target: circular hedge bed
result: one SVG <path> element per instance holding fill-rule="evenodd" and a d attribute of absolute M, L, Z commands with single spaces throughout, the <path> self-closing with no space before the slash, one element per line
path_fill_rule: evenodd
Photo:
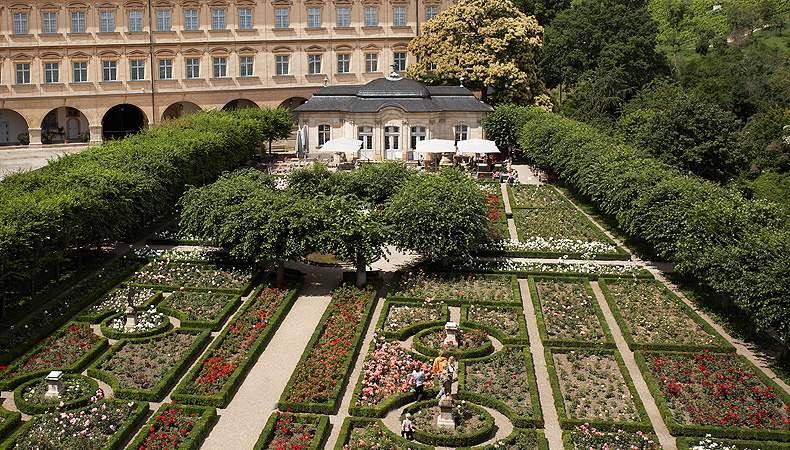
<path fill-rule="evenodd" d="M 414 337 L 412 345 L 413 349 L 427 356 L 438 356 L 440 350 L 444 350 L 447 357 L 454 356 L 458 359 L 465 358 L 476 358 L 490 354 L 494 348 L 491 339 L 486 332 L 482 330 L 463 327 L 459 327 L 456 337 L 459 344 L 457 347 L 450 345 L 441 344 L 446 334 L 443 326 L 428 328 L 417 333 Z"/>
<path fill-rule="evenodd" d="M 405 408 L 403 412 L 412 414 L 411 419 L 414 425 L 414 439 L 421 443 L 438 446 L 454 447 L 475 445 L 485 441 L 493 433 L 494 421 L 493 417 L 483 408 L 465 400 L 456 400 L 453 404 L 453 418 L 455 422 L 455 428 L 440 427 L 436 424 L 437 418 L 440 413 L 439 402 L 437 398 L 416 403 Z"/>
<path fill-rule="evenodd" d="M 64 374 L 62 380 L 63 390 L 60 397 L 46 398 L 45 394 L 48 390 L 48 383 L 43 377 L 29 381 L 21 385 L 14 390 L 14 402 L 19 411 L 31 415 L 40 414 L 57 407 L 63 402 L 62 410 L 66 410 L 78 408 L 88 404 L 99 388 L 98 383 L 91 378 L 77 374 Z"/>

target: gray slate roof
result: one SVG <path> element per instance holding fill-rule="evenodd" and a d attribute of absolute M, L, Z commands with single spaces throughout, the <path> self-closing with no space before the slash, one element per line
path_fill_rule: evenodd
<path fill-rule="evenodd" d="M 324 87 L 316 91 L 310 100 L 294 109 L 295 112 L 339 112 L 376 113 L 387 107 L 395 107 L 407 112 L 440 112 L 444 111 L 481 112 L 491 112 L 492 108 L 478 100 L 471 91 L 461 86 L 424 86 L 412 80 L 403 78 L 398 79 L 378 78 L 362 86 L 341 85 Z"/>

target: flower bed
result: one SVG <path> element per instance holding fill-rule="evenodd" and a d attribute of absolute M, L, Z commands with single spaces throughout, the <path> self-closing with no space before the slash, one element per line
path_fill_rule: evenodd
<path fill-rule="evenodd" d="M 636 352 L 637 359 L 671 433 L 675 434 L 698 435 L 710 434 L 719 437 L 732 437 L 744 439 L 774 439 L 784 441 L 790 441 L 790 396 L 743 358 L 731 353 L 720 354 L 705 351 L 693 353 L 653 352 Z"/>
<path fill-rule="evenodd" d="M 596 351 L 578 350 L 546 349 L 546 360 L 555 403 L 561 427 L 565 429 L 584 424 L 600 427 L 610 426 L 616 423 L 619 428 L 638 430 L 652 427 L 647 414 L 624 364 L 619 354 L 612 350 L 600 350 Z"/>
<path fill-rule="evenodd" d="M 225 329 L 214 341 L 204 356 L 190 371 L 171 395 L 172 399 L 181 403 L 202 404 L 223 407 L 227 402 L 266 345 L 295 300 L 296 294 L 301 286 L 301 282 L 292 283 L 292 288 L 287 290 L 263 287 L 243 305 Z"/>
<path fill-rule="evenodd" d="M 140 286 L 157 288 L 171 291 L 178 290 L 182 287 L 188 287 L 199 290 L 209 290 L 216 292 L 237 293 L 242 294 L 249 290 L 254 274 L 253 270 L 228 266 L 219 266 L 176 260 L 153 260 L 143 268 L 132 278 L 131 282 Z"/>
<path fill-rule="evenodd" d="M 476 450 L 548 450 L 548 445 L 543 430 L 526 429 L 514 428 L 512 433 L 506 437 L 492 444 L 473 448 Z M 459 450 L 473 450 L 470 448 L 460 447 Z"/>
<path fill-rule="evenodd" d="M 129 295 L 129 286 L 123 286 L 112 291 L 100 299 L 100 301 L 89 308 L 84 312 L 78 316 L 78 320 L 93 323 L 97 323 L 111 315 L 124 312 L 128 305 Z M 132 297 L 132 304 L 139 309 L 146 309 L 151 305 L 157 303 L 162 297 L 161 293 L 152 289 L 134 289 L 134 294 Z"/>
<path fill-rule="evenodd" d="M 522 308 L 495 306 L 489 306 L 471 305 L 462 307 L 461 314 L 461 326 L 472 327 L 480 326 L 504 344 L 528 344 L 528 338 L 526 324 Z"/>
<path fill-rule="evenodd" d="M 488 209 L 488 215 L 491 222 L 489 229 L 489 233 L 494 240 L 506 239 L 510 236 L 504 209 L 504 204 L 500 198 L 501 194 L 501 189 L 498 184 L 480 184 L 481 192 L 486 202 Z"/>
<path fill-rule="evenodd" d="M 697 347 L 711 349 L 732 349 L 731 345 L 679 298 L 656 280 L 617 279 L 599 280 L 599 284 L 631 350 L 645 349 L 670 350 L 682 350 Z M 662 311 L 655 315 L 654 311 Z"/>
<path fill-rule="evenodd" d="M 584 279 L 575 278 L 546 278 L 530 277 L 529 281 L 531 294 L 538 321 L 538 326 L 544 345 L 569 346 L 579 347 L 584 346 L 613 346 L 613 339 L 610 334 L 601 310 L 596 300 L 588 281 Z"/>
<path fill-rule="evenodd" d="M 516 427 L 542 427 L 542 417 L 533 365 L 528 349 L 507 347 L 489 357 L 462 361 L 460 369 L 459 391 L 476 403 L 495 408 L 508 417 Z"/>
<path fill-rule="evenodd" d="M 615 264 L 590 261 L 565 262 L 563 257 L 558 263 L 550 263 L 535 261 L 516 261 L 508 259 L 502 260 L 483 260 L 471 258 L 451 261 L 450 266 L 455 270 L 461 271 L 507 273 L 521 276 L 532 275 L 584 276 L 594 280 L 601 276 L 622 276 L 646 278 L 653 278 L 653 275 L 642 266 L 634 264 Z"/>
<path fill-rule="evenodd" d="M 515 239 L 494 241 L 480 246 L 480 255 L 487 256 L 532 257 L 554 258 L 563 256 L 578 259 L 623 260 L 628 260 L 632 256 L 612 243 L 596 241 L 584 241 L 576 239 L 555 238 L 553 237 L 545 238 L 538 236 L 531 236 L 520 240 Z"/>
<path fill-rule="evenodd" d="M 433 450 L 434 447 L 407 440 L 394 433 L 387 428 L 380 419 L 374 419 L 354 417 L 347 417 L 343 423 L 340 431 L 335 450 L 367 450 L 371 449 L 384 450 L 403 450 L 407 449 L 418 450 Z"/>
<path fill-rule="evenodd" d="M 486 332 L 478 329 L 459 328 L 456 337 L 459 346 L 443 343 L 446 336 L 445 327 L 436 327 L 421 331 L 415 335 L 412 345 L 415 350 L 423 354 L 430 356 L 438 356 L 440 350 L 444 350 L 447 357 L 454 356 L 457 358 L 468 357 L 478 357 L 486 355 L 493 351 L 493 345 Z"/>
<path fill-rule="evenodd" d="M 584 242 L 597 242 L 615 244 L 602 230 L 595 225 L 580 211 L 574 208 L 548 208 L 544 209 L 513 209 L 513 217 L 520 241 L 526 241 L 533 236 L 545 238 L 580 240 Z"/>
<path fill-rule="evenodd" d="M 154 259 L 176 261 L 186 261 L 205 264 L 209 263 L 220 264 L 224 264 L 233 263 L 233 259 L 225 250 L 213 248 L 199 248 L 192 250 L 183 250 L 179 248 L 153 248 L 147 247 L 133 249 L 132 252 L 136 257 L 146 259 Z"/>
<path fill-rule="evenodd" d="M 432 400 L 422 401 L 408 406 L 404 409 L 404 413 L 411 413 L 413 422 L 415 427 L 414 438 L 421 443 L 451 447 L 475 445 L 486 440 L 493 430 L 494 422 L 493 417 L 484 409 L 465 400 L 454 401 L 452 414 L 455 425 L 453 428 L 447 427 L 441 427 L 436 424 L 440 411 L 437 398 Z"/>
<path fill-rule="evenodd" d="M 427 298 L 422 302 L 392 301 L 386 301 L 377 325 L 378 332 L 387 337 L 401 340 L 421 330 L 446 323 L 449 319 L 448 307 L 440 301 L 435 301 L 431 298 Z"/>
<path fill-rule="evenodd" d="M 215 407 L 170 404 L 164 404 L 157 410 L 128 447 L 130 449 L 142 450 L 155 449 L 192 450 L 199 447 L 204 440 L 217 416 Z"/>
<path fill-rule="evenodd" d="M 241 303 L 241 297 L 237 295 L 206 292 L 183 291 L 179 290 L 168 297 L 157 307 L 159 311 L 179 319 L 181 327 L 219 330 L 233 310 Z"/>
<path fill-rule="evenodd" d="M 318 450 L 326 437 L 329 426 L 328 416 L 317 415 L 282 413 L 277 411 L 270 416 L 253 450 Z"/>
<path fill-rule="evenodd" d="M 508 192 L 512 209 L 519 208 L 571 208 L 574 206 L 566 199 L 553 187 L 549 185 L 514 185 L 508 184 Z"/>
<path fill-rule="evenodd" d="M 790 450 L 790 443 L 758 441 L 731 440 L 714 439 L 709 435 L 703 438 L 681 437 L 677 439 L 678 450 L 772 450 Z"/>
<path fill-rule="evenodd" d="M 184 329 L 177 329 L 164 334 L 143 339 L 123 340 L 115 344 L 110 351 L 93 364 L 88 370 L 88 375 L 102 380 L 111 386 L 115 397 L 155 401 L 162 399 L 208 341 L 211 337 L 207 331 Z"/>
<path fill-rule="evenodd" d="M 362 342 L 362 334 L 370 319 L 372 308 L 378 289 L 369 286 L 364 289 L 344 285 L 333 291 L 330 302 L 278 402 L 278 408 L 284 411 L 290 409 L 295 412 L 303 412 L 332 414 L 335 410 L 339 394 L 350 373 L 349 368 Z"/>
<path fill-rule="evenodd" d="M 364 360 L 359 380 L 353 394 L 349 411 L 353 415 L 373 417 L 383 417 L 389 410 L 391 405 L 402 400 L 410 399 L 414 396 L 411 386 L 406 385 L 406 381 L 417 364 L 421 365 L 425 373 L 425 389 L 431 389 L 433 385 L 433 375 L 429 362 L 418 360 L 415 354 L 404 348 L 400 343 L 388 341 L 381 333 L 374 333 L 370 349 Z"/>
<path fill-rule="evenodd" d="M 148 238 L 146 243 L 150 245 L 160 244 L 175 245 L 201 245 L 210 243 L 196 236 L 182 232 L 178 217 L 176 219 L 168 223 L 161 229 L 153 233 L 152 237 Z"/>
<path fill-rule="evenodd" d="M 53 411 L 34 417 L 13 434 L 7 441 L 0 445 L 0 450 L 25 449 L 52 450 L 72 449 L 89 450 L 113 450 L 120 447 L 143 419 L 148 409 L 148 402 L 127 402 L 122 400 L 109 399 L 98 401 L 79 410 L 71 412 Z"/>
<path fill-rule="evenodd" d="M 105 349 L 107 345 L 107 339 L 94 334 L 88 325 L 83 323 L 73 322 L 68 324 L 59 331 L 36 346 L 28 353 L 20 358 L 9 367 L 0 367 L 0 388 L 5 389 L 13 388 L 24 382 L 34 378 L 45 376 L 50 370 L 61 370 L 67 372 L 78 372 L 91 360 Z"/>
<path fill-rule="evenodd" d="M 434 299 L 439 299 L 455 304 L 459 304 L 463 302 L 520 302 L 517 283 L 513 277 L 507 276 L 489 276 L 474 274 L 447 274 L 429 273 L 420 269 L 415 271 L 400 274 L 391 287 L 391 294 L 387 294 L 389 298 Z"/>
<path fill-rule="evenodd" d="M 138 338 L 159 334 L 167 330 L 170 326 L 169 318 L 163 314 L 157 312 L 154 306 L 150 305 L 148 310 L 137 311 L 137 316 L 136 325 L 128 330 L 125 326 L 127 321 L 125 313 L 120 313 L 109 317 L 101 322 L 101 330 L 103 335 L 111 339 Z"/>
<path fill-rule="evenodd" d="M 67 410 L 81 407 L 87 404 L 99 389 L 97 382 L 93 379 L 76 374 L 64 374 L 62 380 L 62 388 L 60 397 L 45 397 L 49 384 L 45 379 L 34 379 L 17 387 L 14 392 L 14 405 L 22 412 L 33 415 L 42 413 L 57 406 L 61 410 Z"/>
<path fill-rule="evenodd" d="M 604 450 L 659 450 L 662 448 L 655 435 L 649 432 L 639 431 L 628 431 L 612 428 L 608 431 L 604 431 L 585 425 L 575 427 L 573 431 L 565 431 L 563 434 L 563 441 L 565 450 L 587 450 L 591 449 Z"/>
<path fill-rule="evenodd" d="M 121 281 L 129 276 L 140 265 L 140 261 L 123 257 L 111 263 L 81 282 L 71 290 L 26 321 L 16 326 L 12 326 L 0 342 L 0 364 L 6 364 L 46 338 L 54 331 L 65 324 L 71 316 L 76 314 Z"/>

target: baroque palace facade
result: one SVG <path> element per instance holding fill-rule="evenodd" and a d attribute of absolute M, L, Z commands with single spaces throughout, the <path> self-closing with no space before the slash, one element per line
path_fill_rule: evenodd
<path fill-rule="evenodd" d="M 297 107 L 325 84 L 361 85 L 394 71 L 402 73 L 413 58 L 406 52 L 409 41 L 418 34 L 420 25 L 448 7 L 452 0 L 138 0 L 83 1 L 79 0 L 20 2 L 2 0 L 0 8 L 0 145 L 20 142 L 20 135 L 27 134 L 31 145 L 89 137 L 92 144 L 198 110 L 256 107 Z"/>

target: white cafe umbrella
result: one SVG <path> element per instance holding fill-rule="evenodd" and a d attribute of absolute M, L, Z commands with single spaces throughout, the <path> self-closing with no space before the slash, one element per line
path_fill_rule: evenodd
<path fill-rule="evenodd" d="M 418 141 L 415 150 L 418 153 L 455 153 L 455 143 L 453 140 L 437 139 L 430 139 L 426 140 Z"/>
<path fill-rule="evenodd" d="M 464 140 L 456 142 L 460 153 L 471 154 L 485 154 L 498 153 L 500 152 L 495 143 L 495 142 L 488 140 L 475 138 L 473 139 Z"/>
<path fill-rule="evenodd" d="M 345 137 L 328 140 L 320 149 L 321 152 L 330 152 L 337 153 L 341 152 L 346 153 L 354 153 L 358 152 L 363 142 L 361 140 Z"/>

